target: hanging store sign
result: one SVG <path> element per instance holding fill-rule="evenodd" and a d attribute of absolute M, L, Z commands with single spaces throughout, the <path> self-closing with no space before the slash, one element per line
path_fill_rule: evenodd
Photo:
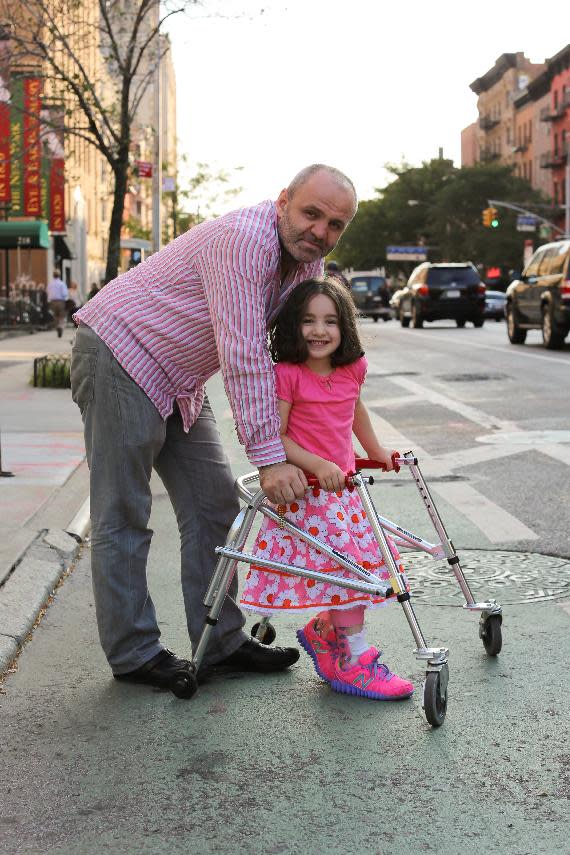
<path fill-rule="evenodd" d="M 24 216 L 23 167 L 22 155 L 23 151 L 23 105 L 24 100 L 23 89 L 23 78 L 13 76 L 11 84 L 10 136 L 10 157 L 11 161 L 10 174 L 10 194 L 11 200 L 10 217 Z"/>
<path fill-rule="evenodd" d="M 58 234 L 66 234 L 65 189 L 64 126 L 64 111 L 62 105 L 50 104 L 42 112 L 42 123 L 41 136 L 44 155 L 42 159 L 41 178 L 42 217 L 48 220 L 50 232 Z"/>
<path fill-rule="evenodd" d="M 50 182 L 49 227 L 51 233 L 66 233 L 65 216 L 65 193 L 64 162 L 64 158 L 53 158 L 51 163 Z"/>
<path fill-rule="evenodd" d="M 0 39 L 0 205 L 6 206 L 10 199 L 10 94 L 9 85 L 10 75 L 9 71 L 10 65 L 10 50 L 8 41 Z"/>
<path fill-rule="evenodd" d="M 2 92 L 0 89 L 0 204 L 7 204 L 10 200 L 10 107 L 7 100 L 2 100 Z"/>
<path fill-rule="evenodd" d="M 41 80 L 36 77 L 25 77 L 23 83 L 23 102 L 24 106 L 23 125 L 23 181 L 24 215 L 39 218 L 41 214 L 41 153 L 40 130 L 41 95 Z"/>

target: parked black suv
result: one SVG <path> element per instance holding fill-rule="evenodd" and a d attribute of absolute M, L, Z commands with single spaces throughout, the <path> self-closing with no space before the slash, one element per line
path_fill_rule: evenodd
<path fill-rule="evenodd" d="M 550 349 L 558 349 L 562 347 L 570 329 L 570 238 L 550 243 L 538 248 L 523 271 L 522 275 L 510 284 L 506 293 L 507 300 L 506 309 L 508 338 L 512 344 L 524 344 L 528 329 L 541 329 L 544 346 Z"/>
<path fill-rule="evenodd" d="M 366 317 L 371 317 L 375 323 L 380 317 L 384 322 L 392 319 L 394 315 L 389 303 L 390 292 L 385 277 L 378 272 L 370 271 L 352 272 L 347 275 L 353 299 L 360 315 Z"/>
<path fill-rule="evenodd" d="M 414 328 L 421 328 L 424 322 L 445 319 L 454 319 L 458 327 L 463 327 L 467 321 L 471 321 L 475 327 L 482 327 L 484 323 L 485 287 L 475 267 L 470 263 L 436 263 L 424 262 L 414 269 L 405 288 L 395 294 L 392 304 L 403 327 L 408 327 L 411 321 Z"/>

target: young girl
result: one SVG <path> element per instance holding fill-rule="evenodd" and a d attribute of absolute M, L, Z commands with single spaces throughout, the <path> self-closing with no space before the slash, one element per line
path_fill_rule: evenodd
<path fill-rule="evenodd" d="M 383 579 L 390 578 L 357 492 L 345 488 L 345 473 L 354 471 L 355 457 L 351 439 L 354 432 L 369 458 L 381 461 L 391 471 L 393 450 L 379 445 L 360 394 L 367 367 L 357 330 L 355 309 L 349 292 L 332 279 L 311 279 L 300 284 L 291 294 L 270 331 L 271 349 L 275 365 L 282 438 L 288 461 L 315 475 L 321 486 L 308 489 L 306 498 L 281 507 L 285 516 Z M 300 643 L 313 660 L 316 671 L 336 691 L 382 700 L 410 697 L 414 685 L 390 672 L 386 665 L 379 662 L 380 652 L 367 644 L 364 626 L 364 609 L 385 604 L 385 599 L 327 583 L 251 566 L 241 601 L 242 607 L 266 615 L 282 610 L 313 615 L 305 627 L 296 633 Z M 354 580 L 355 575 L 265 517 L 253 549 L 256 555 Z M 395 545 L 390 542 L 393 555 L 399 560 Z"/>

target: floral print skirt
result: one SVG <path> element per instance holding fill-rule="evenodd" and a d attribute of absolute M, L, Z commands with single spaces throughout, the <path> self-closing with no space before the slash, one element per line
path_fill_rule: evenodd
<path fill-rule="evenodd" d="M 285 517 L 341 553 L 384 580 L 390 579 L 382 555 L 357 492 L 347 490 L 333 493 L 312 487 L 304 499 L 286 505 Z M 244 608 L 266 616 L 279 611 L 317 612 L 329 609 L 348 609 L 358 605 L 379 606 L 396 598 L 382 598 L 331 583 L 302 578 L 285 572 L 268 570 L 252 564 L 247 575 L 240 605 Z M 254 545 L 253 554 L 271 560 L 335 575 L 348 580 L 358 580 L 356 574 L 344 568 L 328 556 L 264 516 L 263 522 Z M 397 564 L 403 572 L 399 554 L 393 541 L 388 537 L 389 545 Z"/>

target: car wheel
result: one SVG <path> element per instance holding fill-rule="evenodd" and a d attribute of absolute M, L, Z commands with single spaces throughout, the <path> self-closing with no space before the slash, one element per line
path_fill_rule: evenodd
<path fill-rule="evenodd" d="M 473 320 L 473 326 L 476 328 L 482 328 L 484 324 L 484 318 L 477 318 Z"/>
<path fill-rule="evenodd" d="M 525 342 L 527 335 L 527 331 L 519 327 L 516 320 L 515 309 L 511 304 L 509 304 L 506 311 L 507 315 L 507 332 L 509 340 L 511 344 L 522 344 Z"/>
<path fill-rule="evenodd" d="M 552 316 L 552 307 L 546 304 L 542 309 L 542 335 L 544 346 L 549 349 L 560 349 L 563 345 L 565 336 L 564 331 L 559 328 L 555 323 Z"/>
<path fill-rule="evenodd" d="M 465 326 L 465 320 L 460 319 L 456 319 L 456 326 L 459 328 L 464 328 Z"/>
<path fill-rule="evenodd" d="M 400 309 L 399 315 L 399 319 L 402 327 L 404 328 L 408 328 L 410 324 L 410 318 L 406 316 L 405 315 L 403 309 Z"/>
<path fill-rule="evenodd" d="M 422 328 L 423 324 L 423 319 L 420 311 L 415 301 L 412 306 L 412 324 L 413 328 L 417 329 Z"/>
<path fill-rule="evenodd" d="M 378 316 L 374 315 L 373 317 L 372 315 L 372 319 L 374 323 L 377 323 L 379 319 Z"/>

